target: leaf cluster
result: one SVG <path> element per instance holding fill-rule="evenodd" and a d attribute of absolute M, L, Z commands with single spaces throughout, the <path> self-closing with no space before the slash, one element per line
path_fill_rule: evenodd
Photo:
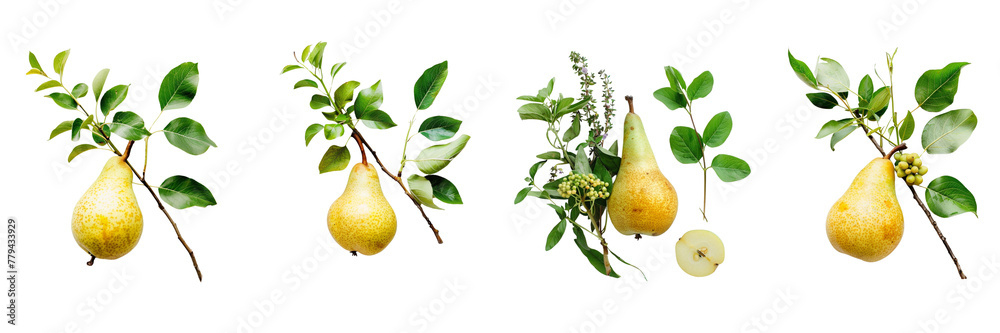
<path fill-rule="evenodd" d="M 90 143 L 81 143 L 72 149 L 67 158 L 70 162 L 82 153 L 93 150 L 102 149 L 122 155 L 115 144 L 116 137 L 128 141 L 144 141 L 148 154 L 148 140 L 158 133 L 162 133 L 171 145 L 191 155 L 201 155 L 211 147 L 217 147 L 216 143 L 209 138 L 203 126 L 191 118 L 177 116 L 160 129 L 154 129 L 155 124 L 165 111 L 184 108 L 191 104 L 196 95 L 199 77 L 197 63 L 185 62 L 175 67 L 164 77 L 159 88 L 158 97 L 160 111 L 155 120 L 146 126 L 144 119 L 134 111 L 118 110 L 128 95 L 130 85 L 120 84 L 104 90 L 111 69 L 103 69 L 97 72 L 89 86 L 85 83 L 66 84 L 64 77 L 70 50 L 66 50 L 53 57 L 53 76 L 44 70 L 33 53 L 29 52 L 29 70 L 26 75 L 38 75 L 47 79 L 36 88 L 36 92 L 49 92 L 45 97 L 49 98 L 59 107 L 80 112 L 82 116 L 61 122 L 50 133 L 49 140 L 68 132 L 71 141 L 78 142 L 87 131 Z M 209 189 L 193 179 L 182 175 L 176 175 L 166 179 L 158 188 L 159 195 L 170 205 L 178 209 L 215 205 L 216 201 Z M 90 94 L 94 99 L 93 113 L 87 112 L 82 101 Z M 144 160 L 143 173 L 140 177 L 144 178 L 146 164 Z"/>

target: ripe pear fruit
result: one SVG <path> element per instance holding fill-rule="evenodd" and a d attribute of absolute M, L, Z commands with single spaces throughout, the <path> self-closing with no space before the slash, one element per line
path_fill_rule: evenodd
<path fill-rule="evenodd" d="M 83 195 L 74 208 L 72 223 L 73 236 L 80 247 L 96 258 L 105 259 L 117 259 L 128 253 L 138 244 L 143 228 L 142 215 L 132 188 L 132 172 L 122 156 L 116 156 L 109 159 L 97 179 Z"/>
<path fill-rule="evenodd" d="M 721 239 L 715 234 L 707 230 L 692 230 L 685 233 L 677 242 L 675 248 L 676 257 L 678 264 L 684 272 L 696 277 L 703 277 L 712 274 L 716 269 L 725 259 L 725 250 Z"/>
<path fill-rule="evenodd" d="M 384 250 L 394 237 L 396 230 L 396 217 L 391 207 L 385 198 L 381 189 L 377 170 L 373 165 L 363 162 L 355 165 L 351 171 L 344 193 L 330 206 L 327 219 L 329 231 L 338 244 L 355 255 L 360 252 L 365 255 L 374 255 Z"/>
<path fill-rule="evenodd" d="M 826 222 L 827 235 L 834 248 L 838 251 L 868 262 L 878 261 L 889 255 L 900 242 L 903 232 L 903 215 L 896 197 L 894 181 L 896 177 L 893 164 L 886 158 L 876 158 L 860 171 L 844 195 L 833 205 L 828 214 Z"/>
<path fill-rule="evenodd" d="M 631 96 L 626 96 L 630 110 L 626 116 L 621 164 L 608 201 L 608 211 L 610 219 L 616 230 L 625 235 L 635 235 L 639 239 L 641 234 L 655 236 L 662 234 L 671 226 L 677 214 L 678 200 L 675 189 L 659 169 L 639 116 L 634 113 Z"/>

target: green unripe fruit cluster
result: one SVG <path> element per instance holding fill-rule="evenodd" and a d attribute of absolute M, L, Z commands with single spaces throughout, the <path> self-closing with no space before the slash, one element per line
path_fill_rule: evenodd
<path fill-rule="evenodd" d="M 577 196 L 586 201 L 592 201 L 598 199 L 606 199 L 610 194 L 607 189 L 608 183 L 600 180 L 596 175 L 592 174 L 583 175 L 577 173 L 573 173 L 560 183 L 558 189 L 560 195 L 567 198 L 573 196 Z"/>
<path fill-rule="evenodd" d="M 896 176 L 904 180 L 907 185 L 918 185 L 922 184 L 924 175 L 928 172 L 928 168 L 922 164 L 922 162 L 918 154 L 914 153 L 907 153 L 907 154 L 896 152 L 893 156 L 895 163 L 895 168 Z"/>

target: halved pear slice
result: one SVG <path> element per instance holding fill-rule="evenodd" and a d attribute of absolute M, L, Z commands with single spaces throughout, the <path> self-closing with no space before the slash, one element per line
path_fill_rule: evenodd
<path fill-rule="evenodd" d="M 712 274 L 716 269 L 724 260 L 725 256 L 725 252 L 723 244 L 720 238 L 710 231 L 704 230 L 692 230 L 687 232 L 680 238 L 676 244 L 675 251 L 678 264 L 684 272 L 696 277 L 702 277 Z"/>

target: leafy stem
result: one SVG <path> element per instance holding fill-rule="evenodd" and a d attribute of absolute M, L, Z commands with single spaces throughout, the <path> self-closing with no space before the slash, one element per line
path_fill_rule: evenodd
<path fill-rule="evenodd" d="M 699 161 L 699 165 L 703 171 L 703 205 L 700 211 L 703 215 L 703 220 L 708 222 L 707 215 L 707 172 L 710 166 L 708 166 L 707 157 L 705 153 L 706 149 L 706 145 L 703 141 L 701 132 L 698 132 L 698 128 L 694 121 L 692 108 L 693 101 L 688 101 L 684 109 L 687 113 L 691 122 L 692 128 L 697 134 L 697 140 L 701 150 L 701 160 Z M 632 98 L 627 98 L 631 113 L 632 107 Z M 686 88 L 681 90 L 686 94 Z"/>

